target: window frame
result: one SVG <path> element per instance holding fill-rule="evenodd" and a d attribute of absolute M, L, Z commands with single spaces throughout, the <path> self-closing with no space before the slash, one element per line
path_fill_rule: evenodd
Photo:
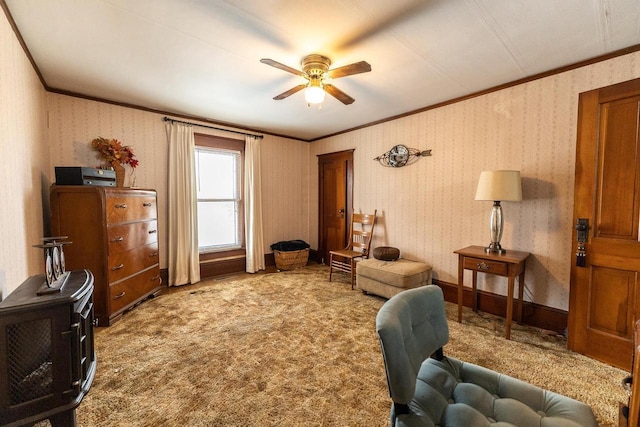
<path fill-rule="evenodd" d="M 194 137 L 196 149 L 201 148 L 207 148 L 225 150 L 240 152 L 240 187 L 239 192 L 240 200 L 238 208 L 238 212 L 240 240 L 241 247 L 230 247 L 218 249 L 211 249 L 201 250 L 199 246 L 200 260 L 214 259 L 227 256 L 244 254 L 246 245 L 244 198 L 244 182 L 245 144 L 244 140 L 240 140 L 205 134 L 194 133 Z"/>

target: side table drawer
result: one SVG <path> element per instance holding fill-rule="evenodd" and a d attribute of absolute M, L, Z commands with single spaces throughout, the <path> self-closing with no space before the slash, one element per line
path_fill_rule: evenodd
<path fill-rule="evenodd" d="M 464 260 L 464 269 L 472 270 L 494 274 L 506 276 L 508 273 L 508 267 L 506 263 L 487 260 L 477 258 L 465 257 Z"/>

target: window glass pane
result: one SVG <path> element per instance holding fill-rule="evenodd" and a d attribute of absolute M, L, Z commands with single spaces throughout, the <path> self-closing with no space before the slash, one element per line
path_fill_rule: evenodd
<path fill-rule="evenodd" d="M 239 247 L 240 243 L 238 238 L 237 215 L 236 202 L 198 202 L 198 227 L 199 247 L 202 249 L 226 246 Z"/>
<path fill-rule="evenodd" d="M 238 196 L 238 169 L 239 153 L 226 151 L 218 151 L 203 149 L 196 149 L 196 162 L 198 182 L 197 187 L 197 195 L 198 199 L 236 199 Z"/>
<path fill-rule="evenodd" d="M 242 204 L 242 191 L 241 187 L 242 179 L 242 151 L 227 147 L 219 148 L 208 146 L 197 146 L 195 150 L 198 207 L 198 235 L 200 252 L 210 252 L 241 248 L 243 243 L 244 220 L 240 215 Z"/>

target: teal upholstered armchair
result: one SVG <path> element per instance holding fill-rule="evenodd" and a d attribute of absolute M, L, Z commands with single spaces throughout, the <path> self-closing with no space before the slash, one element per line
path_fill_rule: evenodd
<path fill-rule="evenodd" d="M 386 302 L 377 315 L 376 324 L 386 371 L 389 392 L 393 403 L 391 410 L 391 426 L 450 426 L 460 427 L 493 426 L 497 427 L 520 426 L 596 427 L 597 423 L 589 406 L 585 404 L 482 367 L 444 356 L 443 347 L 448 341 L 449 333 L 442 291 L 439 287 L 432 285 L 401 292 Z"/>

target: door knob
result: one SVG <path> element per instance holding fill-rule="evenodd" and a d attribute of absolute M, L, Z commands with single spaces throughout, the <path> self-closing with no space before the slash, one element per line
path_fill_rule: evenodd
<path fill-rule="evenodd" d="M 341 218 L 345 218 L 344 217 L 345 210 L 342 208 L 338 210 L 338 214 L 339 213 Z"/>
<path fill-rule="evenodd" d="M 577 223 L 575 227 L 577 232 L 577 238 L 578 242 L 584 243 L 587 242 L 588 238 L 588 234 L 589 228 L 588 219 L 584 218 L 578 218 Z"/>
<path fill-rule="evenodd" d="M 576 226 L 578 246 L 576 254 L 576 267 L 586 267 L 586 249 L 585 244 L 588 239 L 588 232 L 589 230 L 588 219 L 584 218 L 578 218 Z"/>

